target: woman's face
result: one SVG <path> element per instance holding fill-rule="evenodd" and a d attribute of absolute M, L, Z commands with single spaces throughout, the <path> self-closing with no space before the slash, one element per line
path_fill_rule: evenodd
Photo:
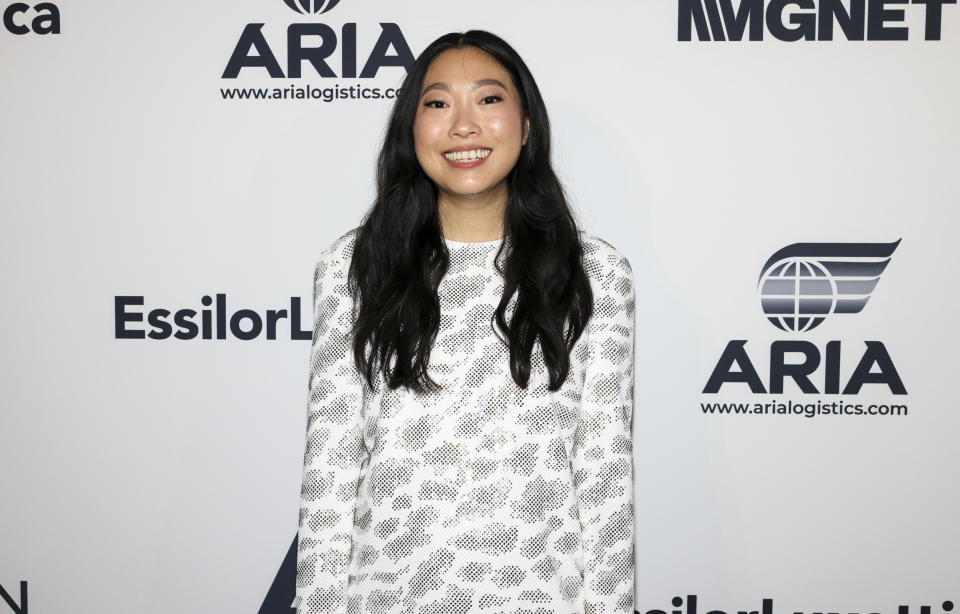
<path fill-rule="evenodd" d="M 438 197 L 444 201 L 471 199 L 504 203 L 507 196 L 506 178 L 517 162 L 530 123 L 524 118 L 518 93 L 504 67 L 487 54 L 473 47 L 444 51 L 429 64 L 424 80 L 413 130 L 416 156 L 423 170 L 438 188 Z"/>

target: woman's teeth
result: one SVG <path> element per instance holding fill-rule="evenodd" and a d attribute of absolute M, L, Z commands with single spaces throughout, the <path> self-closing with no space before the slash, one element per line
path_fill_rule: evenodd
<path fill-rule="evenodd" d="M 447 152 L 443 154 L 445 158 L 451 161 L 472 161 L 485 158 L 493 151 L 489 149 L 477 149 L 475 150 L 463 151 Z"/>

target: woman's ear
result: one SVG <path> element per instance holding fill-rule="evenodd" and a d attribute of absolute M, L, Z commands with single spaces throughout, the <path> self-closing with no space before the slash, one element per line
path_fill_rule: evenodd
<path fill-rule="evenodd" d="M 529 117 L 524 117 L 524 126 L 522 142 L 522 146 L 525 146 L 527 142 L 529 134 L 529 126 L 530 124 Z"/>

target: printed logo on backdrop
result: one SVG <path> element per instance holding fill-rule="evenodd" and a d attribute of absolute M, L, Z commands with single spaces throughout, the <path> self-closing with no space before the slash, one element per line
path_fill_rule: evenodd
<path fill-rule="evenodd" d="M 635 614 L 643 613 L 648 614 L 698 614 L 702 612 L 709 614 L 773 614 L 783 612 L 791 612 L 795 614 L 817 614 L 824 613 L 839 614 L 843 612 L 856 613 L 834 607 L 830 609 L 821 607 L 817 610 L 799 609 L 797 604 L 791 604 L 775 606 L 773 598 L 761 598 L 759 609 L 756 603 L 745 603 L 724 605 L 715 603 L 702 604 L 706 600 L 696 594 L 687 594 L 685 599 L 678 595 L 674 596 L 670 602 L 674 609 L 666 607 L 644 610 L 635 610 Z M 941 602 L 940 610 L 936 610 L 936 605 L 924 604 L 903 604 L 879 610 L 858 610 L 862 612 L 871 611 L 875 614 L 911 614 L 911 608 L 920 614 L 944 614 L 951 613 L 954 609 L 954 602 L 948 599 Z M 268 614 L 261 610 L 261 614 Z"/>
<path fill-rule="evenodd" d="M 324 13 L 332 9 L 338 4 L 340 0 L 283 0 L 289 7 L 303 14 Z"/>
<path fill-rule="evenodd" d="M 790 332 L 806 332 L 818 326 L 828 315 L 836 313 L 859 313 L 865 306 L 899 242 L 888 244 L 794 244 L 777 251 L 768 259 L 761 272 L 759 282 L 762 309 L 771 323 L 782 330 Z"/>
<path fill-rule="evenodd" d="M 292 340 L 310 340 L 312 336 L 310 315 L 302 310 L 300 297 L 290 297 L 289 309 L 268 309 L 262 312 L 248 308 L 228 308 L 227 294 L 217 293 L 214 298 L 206 294 L 200 299 L 201 309 L 186 307 L 175 310 L 159 307 L 144 309 L 145 297 L 133 295 L 114 296 L 114 322 L 116 339 L 187 340 L 221 340 L 234 339 L 244 341 L 259 339 L 274 340 L 288 338 Z"/>
<path fill-rule="evenodd" d="M 19 581 L 19 604 L 13 597 L 14 590 L 11 588 L 9 592 L 0 583 L 0 601 L 6 605 L 9 610 L 3 609 L 14 614 L 29 614 L 28 601 L 28 581 Z"/>
<path fill-rule="evenodd" d="M 33 5 L 21 2 L 16 2 L 6 6 L 3 11 L 2 18 L 4 27 L 7 32 L 17 35 L 37 34 L 39 35 L 60 34 L 60 13 L 58 8 L 54 3 L 44 2 Z"/>
<path fill-rule="evenodd" d="M 296 22 L 287 24 L 285 36 L 269 38 L 263 31 L 267 22 L 247 23 L 238 37 L 221 76 L 221 80 L 256 80 L 257 86 L 219 88 L 223 100 L 258 100 L 281 101 L 299 100 L 359 102 L 373 100 L 389 100 L 397 97 L 395 85 L 401 80 L 415 59 L 399 25 L 391 22 L 345 23 L 337 30 L 322 21 Z M 285 5 L 301 16 L 321 18 L 337 7 L 345 6 L 340 0 L 269 0 L 275 8 Z M 358 30 L 370 39 L 377 38 L 371 47 L 358 44 Z M 262 86 L 265 77 L 271 80 L 287 80 L 274 85 Z M 375 81 L 378 77 L 389 80 L 382 84 Z"/>
<path fill-rule="evenodd" d="M 829 41 L 835 38 L 853 41 L 905 41 L 909 39 L 941 40 L 944 5 L 955 5 L 958 0 L 740 0 L 734 9 L 735 0 L 678 0 L 678 41 L 691 41 L 695 32 L 698 41 L 761 41 L 767 36 L 783 41 Z M 912 23 L 922 24 L 922 28 L 911 29 L 907 24 L 909 12 Z"/>
<path fill-rule="evenodd" d="M 708 378 L 702 393 L 712 395 L 749 390 L 751 396 L 732 403 L 703 402 L 700 407 L 704 413 L 833 415 L 907 415 L 907 406 L 901 402 L 865 403 L 856 398 L 860 394 L 881 392 L 898 396 L 907 394 L 903 381 L 884 343 L 877 340 L 850 341 L 831 340 L 822 345 L 797 337 L 821 326 L 825 321 L 836 320 L 836 329 L 842 327 L 843 319 L 863 312 L 899 245 L 899 240 L 891 243 L 795 243 L 777 250 L 763 263 L 757 283 L 761 311 L 767 321 L 791 338 L 773 341 L 765 355 L 770 357 L 766 383 L 754 364 L 762 350 L 747 347 L 747 339 L 732 340 L 727 343 Z M 860 353 L 857 365 L 848 373 L 841 373 L 841 351 Z M 802 395 L 818 395 L 814 400 L 782 398 L 787 388 Z M 760 401 L 756 395 L 768 395 L 774 397 Z"/>

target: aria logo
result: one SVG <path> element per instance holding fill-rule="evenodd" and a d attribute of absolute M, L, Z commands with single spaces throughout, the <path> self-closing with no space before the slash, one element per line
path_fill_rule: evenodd
<path fill-rule="evenodd" d="M 302 14 L 322 14 L 332 9 L 338 4 L 340 0 L 284 0 L 285 4 L 294 10 Z"/>
<path fill-rule="evenodd" d="M 806 332 L 821 324 L 827 315 L 858 313 L 864 308 L 900 241 L 890 243 L 796 243 L 783 248 L 773 254 L 762 268 L 758 284 L 762 308 L 771 323 L 786 332 Z"/>
<path fill-rule="evenodd" d="M 769 321 L 784 332 L 806 332 L 818 326 L 830 314 L 859 313 L 866 304 L 898 245 L 899 241 L 891 243 L 798 243 L 789 245 L 775 252 L 762 267 L 758 284 L 762 308 Z M 901 378 L 884 344 L 876 340 L 863 341 L 865 347 L 856 366 L 841 386 L 841 340 L 832 340 L 821 346 L 806 340 L 775 340 L 769 347 L 769 374 L 765 385 L 747 350 L 747 339 L 730 340 L 713 369 L 703 390 L 704 394 L 718 394 L 724 385 L 746 384 L 753 394 L 784 394 L 786 380 L 792 380 L 799 391 L 805 394 L 831 394 L 858 395 L 865 384 L 886 385 L 895 396 L 907 394 Z"/>
<path fill-rule="evenodd" d="M 324 78 L 374 79 L 381 68 L 399 67 L 408 70 L 415 58 L 398 24 L 387 22 L 379 23 L 380 31 L 375 43 L 365 56 L 360 55 L 367 50 L 358 47 L 358 24 L 351 22 L 343 23 L 338 33 L 327 24 L 318 22 L 288 24 L 285 42 L 269 44 L 262 30 L 265 23 L 246 23 L 222 75 L 222 79 L 236 79 L 244 68 L 249 72 L 265 70 L 272 79 L 298 79 L 304 76 L 303 69 L 307 66 L 307 76 Z M 338 5 L 340 0 L 283 0 L 287 6 L 304 15 L 323 14 Z M 285 71 L 278 58 L 287 60 Z M 274 49 L 282 45 L 279 55 Z M 366 57 L 362 65 L 357 62 Z"/>

